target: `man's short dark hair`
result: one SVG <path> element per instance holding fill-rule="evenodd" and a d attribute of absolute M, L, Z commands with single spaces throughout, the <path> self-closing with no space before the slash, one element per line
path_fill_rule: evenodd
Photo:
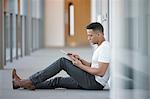
<path fill-rule="evenodd" d="M 92 29 L 94 31 L 98 31 L 103 33 L 104 31 L 104 29 L 102 25 L 98 22 L 92 22 L 94 23 L 90 23 L 90 24 L 86 26 L 86 29 Z"/>

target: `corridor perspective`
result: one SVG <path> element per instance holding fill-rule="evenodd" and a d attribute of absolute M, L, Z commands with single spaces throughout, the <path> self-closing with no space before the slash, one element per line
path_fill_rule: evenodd
<path fill-rule="evenodd" d="M 0 99 L 34 99 L 32 98 L 41 99 L 121 99 L 150 99 L 150 52 L 150 0 L 0 0 Z M 80 57 L 87 60 L 91 62 L 92 60 L 93 51 L 96 49 L 96 46 L 89 43 L 87 34 L 86 30 L 86 26 L 92 22 L 98 22 L 102 24 L 104 28 L 104 36 L 105 40 L 109 41 L 111 45 L 111 52 L 112 56 L 110 68 L 110 77 L 106 85 L 103 90 L 92 90 L 70 89 L 61 88 L 51 89 L 39 89 L 35 90 L 19 89 L 14 90 L 12 86 L 12 75 L 11 75 L 13 68 L 16 68 L 18 74 L 23 78 L 27 78 L 34 73 L 39 71 L 45 68 L 51 64 L 58 59 L 62 57 L 68 58 L 61 50 L 68 52 L 72 52 L 80 55 Z M 62 71 L 53 77 L 68 77 L 69 75 L 64 71 Z"/>

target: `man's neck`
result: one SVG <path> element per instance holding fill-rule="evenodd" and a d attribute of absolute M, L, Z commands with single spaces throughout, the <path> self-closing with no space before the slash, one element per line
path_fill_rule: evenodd
<path fill-rule="evenodd" d="M 100 43 L 99 41 L 97 45 L 100 46 L 102 43 L 103 42 L 106 40 L 104 39 L 100 41 Z"/>

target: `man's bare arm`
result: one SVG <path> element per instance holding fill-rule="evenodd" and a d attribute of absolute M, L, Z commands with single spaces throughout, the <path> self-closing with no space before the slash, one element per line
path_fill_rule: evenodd
<path fill-rule="evenodd" d="M 69 53 L 68 55 L 71 59 L 72 57 L 76 58 L 81 61 L 83 65 L 85 65 L 89 67 L 91 67 L 91 63 L 79 57 L 81 56 L 78 55 L 73 53 Z"/>
<path fill-rule="evenodd" d="M 109 65 L 109 63 L 105 63 L 101 62 L 97 63 L 99 64 L 99 67 L 97 68 L 92 68 L 86 65 L 84 65 L 80 59 L 73 57 L 75 56 L 70 56 L 72 59 L 72 63 L 83 70 L 93 75 L 101 76 L 105 76 L 104 75 Z"/>
<path fill-rule="evenodd" d="M 105 76 L 104 75 L 109 65 L 109 63 L 99 63 L 99 65 L 102 65 L 98 68 L 94 68 L 88 67 L 82 64 L 83 65 L 77 65 L 77 67 L 82 68 L 80 69 L 84 70 L 89 73 L 93 75 L 101 76 Z"/>
<path fill-rule="evenodd" d="M 91 63 L 83 59 L 80 59 L 80 61 L 81 61 L 83 65 L 85 65 L 89 67 L 91 67 Z"/>

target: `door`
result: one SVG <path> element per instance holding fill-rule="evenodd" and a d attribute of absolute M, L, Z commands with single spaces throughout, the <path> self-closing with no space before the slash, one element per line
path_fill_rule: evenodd
<path fill-rule="evenodd" d="M 65 0 L 65 45 L 68 46 L 79 46 L 88 45 L 87 37 L 86 32 L 86 25 L 90 23 L 90 13 L 91 7 L 90 0 Z"/>

